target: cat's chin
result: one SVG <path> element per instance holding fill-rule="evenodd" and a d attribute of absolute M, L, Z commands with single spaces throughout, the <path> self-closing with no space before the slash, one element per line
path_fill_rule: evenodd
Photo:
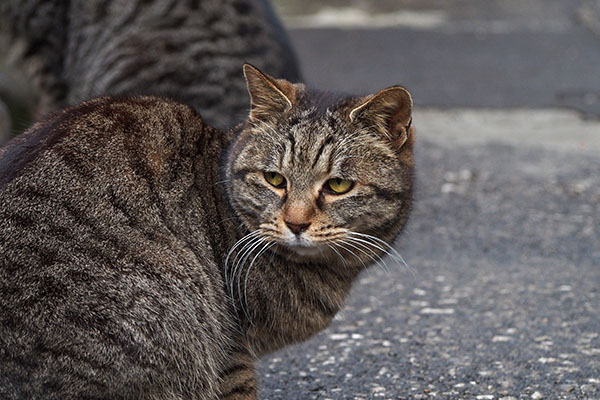
<path fill-rule="evenodd" d="M 319 246 L 311 245 L 292 244 L 286 243 L 281 243 L 277 248 L 277 252 L 292 260 L 307 260 L 305 259 L 315 260 L 325 258 L 327 253 L 325 249 Z"/>
<path fill-rule="evenodd" d="M 301 257 L 308 257 L 312 258 L 317 257 L 323 257 L 323 249 L 316 246 L 286 246 L 290 251 Z"/>

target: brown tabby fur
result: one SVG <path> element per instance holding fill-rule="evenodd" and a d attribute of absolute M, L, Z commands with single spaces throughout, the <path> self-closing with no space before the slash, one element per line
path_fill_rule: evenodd
<path fill-rule="evenodd" d="M 409 93 L 398 87 L 364 98 L 338 98 L 268 77 L 248 65 L 244 69 L 253 102 L 249 122 L 228 133 L 208 127 L 190 107 L 167 100 L 150 97 L 96 99 L 58 113 L 34 127 L 0 151 L 0 399 L 257 399 L 253 365 L 258 357 L 289 344 L 304 340 L 325 328 L 342 305 L 355 277 L 386 248 L 376 241 L 358 251 L 349 229 L 391 243 L 407 221 L 412 192 L 414 130 L 407 128 L 411 104 Z M 319 189 L 330 176 L 352 179 L 356 186 L 347 194 L 335 195 Z M 288 188 L 276 189 L 266 182 L 261 172 L 275 170 L 288 178 Z M 292 220 L 308 227 L 296 236 L 285 225 Z M 386 136 L 371 122 L 388 120 Z M 254 250 L 245 245 L 259 239 Z"/>
<path fill-rule="evenodd" d="M 43 114 L 100 95 L 157 95 L 176 99 L 192 106 L 213 126 L 230 129 L 245 119 L 248 100 L 244 81 L 238 69 L 243 62 L 254 62 L 266 70 L 292 81 L 301 80 L 297 62 L 286 33 L 269 0 L 0 0 L 0 105 L 4 99 L 11 110 L 28 105 L 35 119 Z M 28 91 L 31 104 L 20 99 Z M 16 119 L 11 122 L 16 130 L 21 121 Z M 3 144 L 2 129 L 0 125 L 0 144 Z"/>

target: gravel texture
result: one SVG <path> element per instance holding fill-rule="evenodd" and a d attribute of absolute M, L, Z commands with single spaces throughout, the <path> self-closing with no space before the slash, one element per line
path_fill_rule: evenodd
<path fill-rule="evenodd" d="M 412 218 L 398 246 L 411 268 L 388 261 L 389 272 L 374 268 L 362 275 L 347 306 L 328 330 L 309 342 L 276 354 L 262 362 L 263 399 L 425 399 L 434 397 L 448 399 L 545 399 L 600 399 L 600 187 L 599 160 L 597 154 L 567 154 L 539 148 L 522 149 L 500 144 L 450 148 L 422 140 L 418 148 L 418 195 Z"/>
<path fill-rule="evenodd" d="M 409 225 L 396 245 L 411 268 L 386 260 L 389 273 L 376 266 L 362 275 L 346 305 L 329 329 L 310 341 L 264 358 L 260 371 L 263 399 L 587 399 L 600 400 L 600 122 L 600 59 L 599 0 L 385 0 L 374 2 L 339 0 L 332 2 L 276 0 L 290 25 L 307 80 L 315 86 L 350 92 L 373 91 L 398 82 L 410 88 L 416 103 L 418 185 L 414 210 Z M 384 16 L 394 12 L 396 21 Z"/>

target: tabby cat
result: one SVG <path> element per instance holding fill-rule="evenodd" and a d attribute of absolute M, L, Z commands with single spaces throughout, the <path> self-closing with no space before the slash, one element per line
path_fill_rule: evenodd
<path fill-rule="evenodd" d="M 342 305 L 357 274 L 392 249 L 390 245 L 407 221 L 412 195 L 414 130 L 411 126 L 412 97 L 398 85 L 366 97 L 338 97 L 267 76 L 249 64 L 243 67 L 252 103 L 247 123 L 225 133 L 208 126 L 190 106 L 155 97 L 99 98 L 58 113 L 13 140 L 0 154 L 0 399 L 257 399 L 254 361 L 267 353 L 308 338 L 325 328 Z"/>
<path fill-rule="evenodd" d="M 250 62 L 272 73 L 292 81 L 300 80 L 296 59 L 285 31 L 267 0 L 0 0 L 0 105 L 3 97 L 11 110 L 30 107 L 34 117 L 100 95 L 126 95 L 152 94 L 177 99 L 193 106 L 209 124 L 222 128 L 230 128 L 244 121 L 248 102 L 244 81 L 239 73 L 239 66 L 244 62 Z M 22 86 L 30 86 L 33 99 L 22 98 Z M 13 119 L 13 128 L 18 130 L 20 116 Z"/>

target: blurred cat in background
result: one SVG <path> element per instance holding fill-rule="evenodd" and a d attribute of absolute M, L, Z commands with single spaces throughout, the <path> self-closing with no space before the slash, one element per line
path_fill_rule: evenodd
<path fill-rule="evenodd" d="M 210 124 L 223 129 L 230 128 L 244 120 L 247 114 L 248 99 L 244 81 L 239 73 L 240 66 L 247 61 L 270 73 L 294 82 L 299 81 L 300 76 L 295 56 L 283 27 L 267 0 L 1 0 L 0 5 L 0 102 L 4 101 L 12 116 L 12 129 L 15 134 L 46 113 L 100 95 L 123 95 L 152 94 L 174 99 L 193 106 Z M 0 131 L 0 146 L 3 141 Z M 4 142 L 7 137 L 5 126 Z"/>

